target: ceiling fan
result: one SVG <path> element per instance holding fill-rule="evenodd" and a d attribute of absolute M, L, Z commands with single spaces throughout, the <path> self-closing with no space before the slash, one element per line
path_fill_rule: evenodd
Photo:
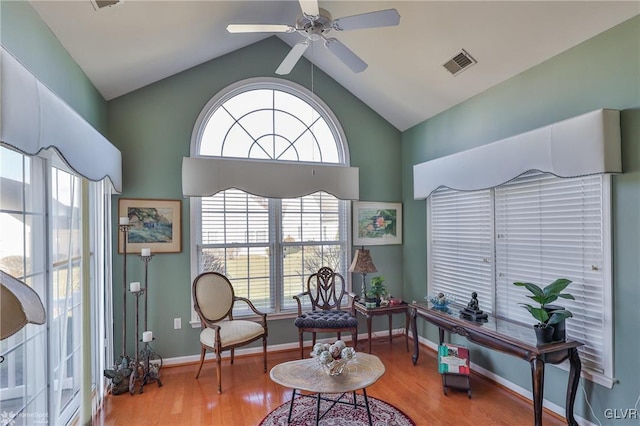
<path fill-rule="evenodd" d="M 298 18 L 294 27 L 284 24 L 232 24 L 227 26 L 227 31 L 231 33 L 248 33 L 259 32 L 292 33 L 296 32 L 304 36 L 303 40 L 294 45 L 277 69 L 275 74 L 284 75 L 289 74 L 300 58 L 313 41 L 323 40 L 325 46 L 339 59 L 355 73 L 364 71 L 368 65 L 362 59 L 336 38 L 326 37 L 331 30 L 340 31 L 353 30 L 389 26 L 395 26 L 399 24 L 400 16 L 396 9 L 389 9 L 360 14 L 334 19 L 328 11 L 318 7 L 318 0 L 299 0 L 302 12 Z"/>

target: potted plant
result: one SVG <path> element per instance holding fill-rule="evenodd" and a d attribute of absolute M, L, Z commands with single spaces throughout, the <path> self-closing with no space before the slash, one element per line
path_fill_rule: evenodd
<path fill-rule="evenodd" d="M 380 299 L 387 294 L 387 290 L 384 284 L 385 278 L 382 276 L 377 276 L 372 278 L 370 282 L 371 286 L 367 293 L 367 297 L 375 298 L 376 302 L 376 306 L 380 304 Z"/>
<path fill-rule="evenodd" d="M 558 340 L 564 340 L 564 322 L 567 318 L 572 317 L 572 313 L 562 307 L 551 304 L 559 298 L 576 300 L 570 293 L 561 293 L 572 281 L 565 278 L 560 278 L 543 288 L 531 283 L 519 282 L 515 282 L 514 285 L 524 287 L 533 294 L 527 296 L 537 303 L 537 307 L 530 304 L 520 303 L 538 322 L 534 325 L 539 344 L 549 343 Z"/>

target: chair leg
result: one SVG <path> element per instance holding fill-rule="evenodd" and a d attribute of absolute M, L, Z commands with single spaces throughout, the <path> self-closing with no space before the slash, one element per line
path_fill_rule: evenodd
<path fill-rule="evenodd" d="M 218 394 L 222 393 L 221 382 L 221 355 L 220 353 L 216 353 L 217 373 L 217 380 Z"/>
<path fill-rule="evenodd" d="M 337 332 L 337 340 L 341 340 L 341 332 Z"/>
<path fill-rule="evenodd" d="M 312 347 L 314 347 L 316 343 L 316 332 L 313 332 L 312 335 Z"/>
<path fill-rule="evenodd" d="M 303 359 L 304 357 L 303 338 L 303 333 L 302 329 L 299 329 L 299 340 L 300 354 L 300 358 Z"/>
<path fill-rule="evenodd" d="M 353 347 L 355 350 L 357 347 L 358 338 L 357 340 L 358 331 L 357 328 L 352 331 L 352 335 Z"/>
<path fill-rule="evenodd" d="M 267 337 L 265 334 L 263 337 L 263 363 L 264 365 L 263 370 L 265 374 L 267 371 Z"/>
<path fill-rule="evenodd" d="M 205 353 L 206 351 L 205 347 L 202 347 L 201 349 L 201 353 L 200 364 L 195 376 L 196 380 L 198 378 L 202 368 L 205 357 Z"/>
<path fill-rule="evenodd" d="M 233 364 L 234 362 L 234 349 L 233 347 L 230 351 L 230 363 Z"/>

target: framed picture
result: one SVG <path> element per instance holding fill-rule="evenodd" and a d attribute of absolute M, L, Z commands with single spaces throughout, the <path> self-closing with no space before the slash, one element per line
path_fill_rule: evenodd
<path fill-rule="evenodd" d="M 130 227 L 127 236 L 127 253 L 140 253 L 142 248 L 149 248 L 152 254 L 157 253 L 181 253 L 181 200 L 143 199 L 118 199 L 118 218 L 128 218 Z M 123 254 L 124 234 L 118 228 L 118 252 Z"/>
<path fill-rule="evenodd" d="M 402 203 L 365 202 L 353 202 L 353 245 L 377 245 L 398 244 L 402 244 Z"/>

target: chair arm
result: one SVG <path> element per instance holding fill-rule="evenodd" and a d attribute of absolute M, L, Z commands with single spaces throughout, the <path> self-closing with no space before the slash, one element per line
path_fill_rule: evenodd
<path fill-rule="evenodd" d="M 262 324 L 266 331 L 267 325 L 267 314 L 262 312 L 258 310 L 255 306 L 248 298 L 238 296 L 234 296 L 234 304 L 235 302 L 236 301 L 241 301 L 246 303 L 254 313 L 262 317 Z"/>
<path fill-rule="evenodd" d="M 355 302 L 358 298 L 358 296 L 353 292 L 348 292 L 344 293 L 348 296 L 348 305 L 350 309 L 353 316 L 355 316 L 356 315 L 355 310 Z"/>
<path fill-rule="evenodd" d="M 298 312 L 298 316 L 301 316 L 302 314 L 302 304 L 300 298 L 304 296 L 309 296 L 310 298 L 310 292 L 306 291 L 307 292 L 300 293 L 296 295 L 293 296 L 297 303 Z"/>

